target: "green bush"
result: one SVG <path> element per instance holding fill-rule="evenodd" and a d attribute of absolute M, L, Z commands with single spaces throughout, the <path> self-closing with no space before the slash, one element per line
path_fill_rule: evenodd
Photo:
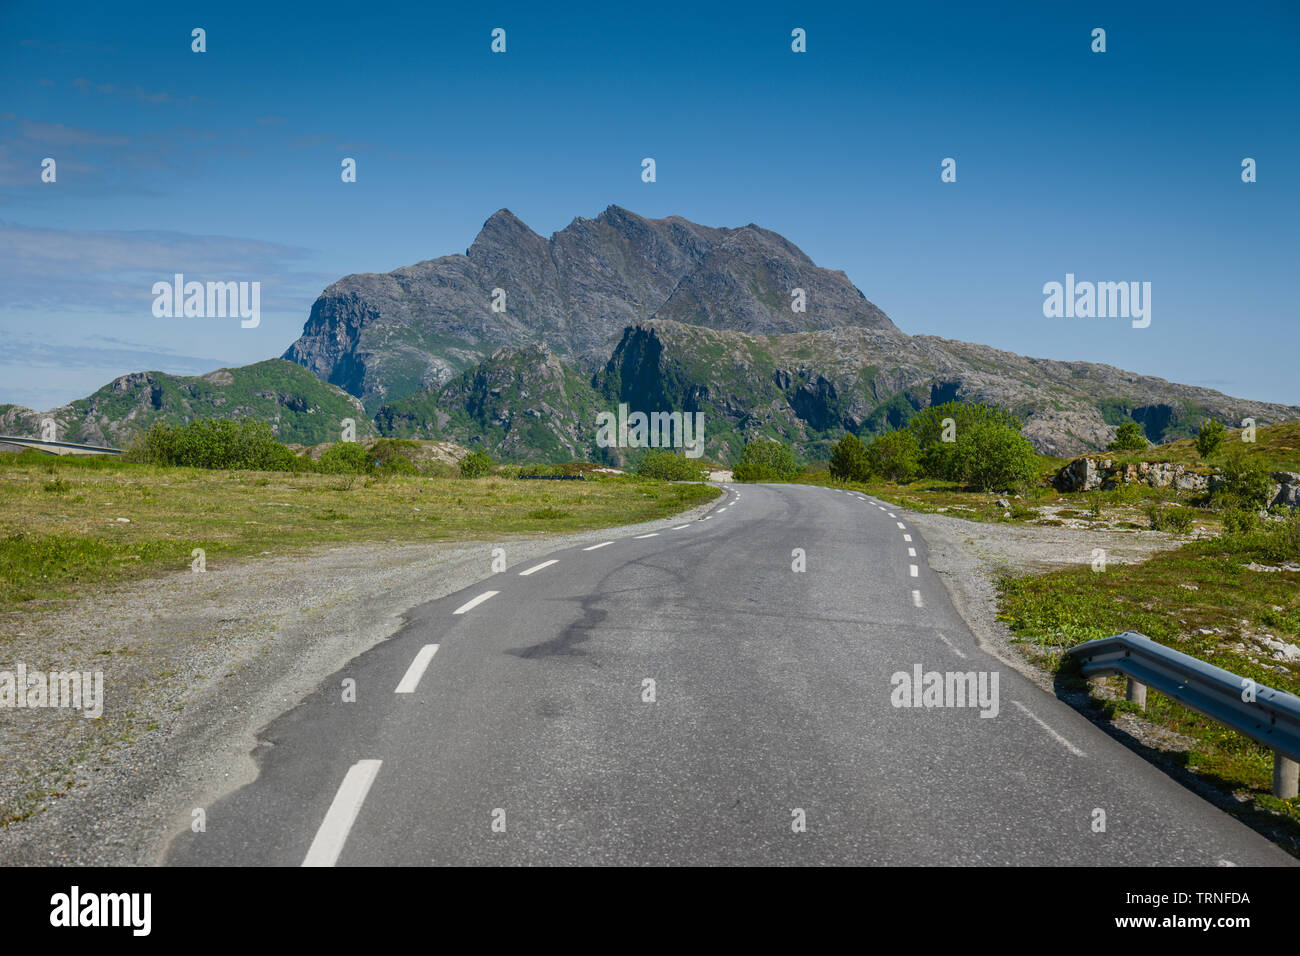
<path fill-rule="evenodd" d="M 492 472 L 494 463 L 490 456 L 482 450 L 474 449 L 460 463 L 460 473 L 463 478 L 475 478 L 485 476 Z"/>
<path fill-rule="evenodd" d="M 1235 509 L 1259 510 L 1268 506 L 1272 496 L 1273 484 L 1269 468 L 1261 461 L 1246 455 L 1239 449 L 1235 449 L 1228 457 L 1223 466 L 1222 482 L 1217 483 L 1211 497 L 1215 504 L 1230 510 Z"/>
<path fill-rule="evenodd" d="M 1268 533 L 1262 552 L 1265 557 L 1274 561 L 1300 561 L 1300 514 L 1293 513 L 1271 527 Z"/>
<path fill-rule="evenodd" d="M 952 401 L 923 409 L 907 422 L 907 429 L 915 435 L 920 446 L 920 473 L 936 478 L 955 480 L 954 467 L 956 441 L 968 429 L 978 424 L 999 424 L 1019 432 L 1022 423 L 1010 412 L 1001 408 L 973 402 Z M 944 419 L 952 419 L 952 441 L 944 442 Z"/>
<path fill-rule="evenodd" d="M 1035 483 L 1039 476 L 1040 468 L 1038 457 L 1031 443 L 1014 428 L 994 422 L 975 423 L 960 434 L 953 453 L 951 479 L 964 482 L 977 490 L 988 491 L 1012 491 L 1021 490 Z"/>
<path fill-rule="evenodd" d="M 799 470 L 790 447 L 782 443 L 765 439 L 759 439 L 747 443 L 744 450 L 741 463 L 733 469 L 733 479 L 742 482 L 776 482 L 787 481 L 795 477 Z"/>
<path fill-rule="evenodd" d="M 123 457 L 130 461 L 161 465 L 218 469 L 278 470 L 292 471 L 302 467 L 291 450 L 277 441 L 269 425 L 250 419 L 204 419 L 177 426 L 157 421 L 133 440 Z"/>
<path fill-rule="evenodd" d="M 829 472 L 832 477 L 841 481 L 852 481 L 865 482 L 870 476 L 870 463 L 866 448 L 857 436 L 850 433 L 842 437 L 833 449 L 829 465 Z"/>
<path fill-rule="evenodd" d="M 1226 533 L 1232 535 L 1241 535 L 1246 534 L 1256 529 L 1260 522 L 1258 513 L 1252 510 L 1239 508 L 1233 508 L 1225 512 L 1223 516 L 1223 522 Z"/>
<path fill-rule="evenodd" d="M 893 481 L 908 481 L 916 477 L 920 471 L 920 445 L 912 431 L 903 429 L 876 436 L 866 448 L 870 471 Z"/>
<path fill-rule="evenodd" d="M 370 445 L 369 451 L 371 458 L 377 462 L 378 470 L 384 474 L 416 475 L 420 474 L 420 468 L 417 462 L 422 448 L 417 442 L 402 439 L 382 438 Z"/>
<path fill-rule="evenodd" d="M 1131 421 L 1123 423 L 1119 426 L 1116 437 L 1108 446 L 1107 450 L 1116 451 L 1138 451 L 1147 449 L 1148 443 L 1142 427 L 1139 423 Z"/>
<path fill-rule="evenodd" d="M 372 474 L 377 468 L 379 463 L 367 448 L 358 442 L 338 442 L 325 449 L 316 465 L 316 471 L 328 474 Z"/>
<path fill-rule="evenodd" d="M 1195 446 L 1199 455 L 1203 460 L 1209 458 L 1218 450 L 1222 443 L 1226 429 L 1223 424 L 1213 419 L 1209 419 L 1202 424 L 1195 440 Z"/>
<path fill-rule="evenodd" d="M 659 450 L 649 450 L 641 458 L 636 472 L 639 476 L 672 481 L 702 481 L 705 477 L 705 468 L 696 461 L 669 451 Z"/>

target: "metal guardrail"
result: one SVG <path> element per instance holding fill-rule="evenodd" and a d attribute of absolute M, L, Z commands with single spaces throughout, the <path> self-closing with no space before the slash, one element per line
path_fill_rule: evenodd
<path fill-rule="evenodd" d="M 53 441 L 33 438 L 26 436 L 20 436 L 0 435 L 0 443 L 15 444 L 22 445 L 40 450 L 49 449 L 67 449 L 73 451 L 82 451 L 87 453 L 106 454 L 121 454 L 121 450 L 109 447 L 59 441 Z"/>
<path fill-rule="evenodd" d="M 1274 750 L 1273 794 L 1286 800 L 1297 796 L 1297 774 L 1300 758 L 1300 698 L 1258 683 L 1165 646 L 1135 632 L 1126 632 L 1081 644 L 1065 652 L 1078 662 L 1085 677 L 1120 673 L 1128 678 L 1127 698 L 1145 710 L 1146 687 L 1150 687 Z"/>

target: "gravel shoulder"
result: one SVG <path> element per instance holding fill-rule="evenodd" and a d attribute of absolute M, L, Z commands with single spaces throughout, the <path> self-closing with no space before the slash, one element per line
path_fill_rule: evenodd
<path fill-rule="evenodd" d="M 399 631 L 407 611 L 491 576 L 491 548 L 504 546 L 508 565 L 574 545 L 657 530 L 703 516 L 719 504 L 719 499 L 670 518 L 590 532 L 475 542 L 335 547 L 292 557 L 266 557 L 199 574 L 186 572 L 115 588 L 102 588 L 56 611 L 36 616 L 7 615 L 0 628 L 0 670 L 13 670 L 19 660 L 32 669 L 104 672 L 104 713 L 100 719 L 87 719 L 75 710 L 0 708 L 0 820 L 0 865 L 157 865 L 172 835 L 190 826 L 193 811 L 257 777 L 252 755 L 259 732 L 354 658 Z"/>
<path fill-rule="evenodd" d="M 906 512 L 909 519 L 925 538 L 930 567 L 939 574 L 954 605 L 975 636 L 981 648 L 1053 696 L 1060 696 L 1092 720 L 1085 692 L 1061 692 L 1052 675 L 1037 664 L 998 617 L 997 581 L 1003 577 L 1040 573 L 1077 564 L 1092 564 L 1094 549 L 1105 549 L 1107 564 L 1140 563 L 1160 551 L 1179 547 L 1187 539 L 1161 532 L 1103 531 L 1021 524 L 1005 524 L 971 521 L 937 514 Z M 1117 714 L 1110 723 L 1137 743 L 1154 751 L 1185 751 L 1194 741 L 1131 714 Z M 1185 772 L 1179 778 L 1208 797 L 1214 793 Z"/>
<path fill-rule="evenodd" d="M 1004 524 L 972 521 L 942 515 L 907 511 L 909 519 L 925 538 L 930 567 L 940 575 L 954 605 L 975 635 L 982 648 L 1052 693 L 1052 678 L 1028 661 L 1012 638 L 1010 630 L 997 619 L 997 582 L 1001 577 L 1039 573 L 1093 561 L 1093 549 L 1105 549 L 1107 564 L 1139 563 L 1159 551 L 1178 547 L 1184 540 L 1163 532 L 1100 531 L 1022 524 Z"/>

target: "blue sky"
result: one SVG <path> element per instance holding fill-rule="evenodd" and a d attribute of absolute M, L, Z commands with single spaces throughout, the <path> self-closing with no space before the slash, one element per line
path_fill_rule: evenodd
<path fill-rule="evenodd" d="M 543 236 L 616 203 L 648 217 L 678 214 L 711 226 L 758 224 L 786 235 L 822 266 L 842 270 L 904 330 L 979 342 L 1034 356 L 1097 361 L 1252 398 L 1300 405 L 1296 358 L 1300 208 L 1300 5 L 1092 4 L 769 4 L 415 5 L 315 4 L 300 11 L 268 4 L 0 4 L 0 400 L 44 409 L 86 394 L 120 374 L 147 368 L 189 374 L 279 355 L 298 335 L 315 297 L 333 279 L 466 250 L 489 214 L 506 206 Z M 244 330 L 238 320 L 154 318 L 151 285 L 177 272 L 192 278 L 262 282 L 262 325 Z M 1042 286 L 1070 272 L 1082 280 L 1152 282 L 1152 325 L 1141 330 L 1120 319 L 1044 319 Z M 358 182 L 340 182 L 342 157 L 357 159 Z M 39 182 L 42 158 L 58 161 L 57 183 Z M 957 159 L 957 183 L 940 183 L 942 158 Z M 507 30 L 507 53 L 489 52 L 492 28 Z M 1090 52 L 1092 28 L 1107 29 L 1107 53 Z M 207 53 L 191 53 L 191 28 L 207 30 Z M 792 28 L 806 29 L 808 53 L 790 52 Z M 1258 182 L 1241 182 L 1242 157 L 1258 161 Z M 642 183 L 640 161 L 656 158 L 658 182 Z"/>

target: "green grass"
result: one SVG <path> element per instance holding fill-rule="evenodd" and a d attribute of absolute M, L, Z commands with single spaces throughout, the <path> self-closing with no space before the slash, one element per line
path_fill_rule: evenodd
<path fill-rule="evenodd" d="M 1207 460 L 1201 459 L 1194 446 L 1194 439 L 1187 438 L 1156 446 L 1145 451 L 1133 453 L 1106 453 L 1105 457 L 1109 457 L 1118 462 L 1159 461 L 1184 464 L 1202 472 L 1209 472 L 1217 465 L 1221 465 L 1226 454 L 1237 448 L 1244 450 L 1247 456 L 1259 458 L 1272 470 L 1300 471 L 1300 420 L 1274 425 L 1257 426 L 1256 441 L 1252 443 L 1242 443 L 1242 429 L 1231 429 L 1225 432 L 1222 444 L 1218 452 Z"/>
<path fill-rule="evenodd" d="M 478 539 L 544 533 L 568 533 L 668 517 L 717 497 L 719 490 L 707 485 L 669 483 L 629 476 L 601 476 L 582 481 L 521 481 L 498 477 L 476 479 L 223 471 L 131 464 L 116 458 L 57 458 L 24 454 L 0 456 L 0 610 L 41 608 L 78 594 L 88 585 L 137 579 L 162 573 L 189 571 L 192 550 L 203 548 L 208 569 L 265 552 L 284 554 L 322 545 Z"/>
<path fill-rule="evenodd" d="M 1277 531 L 1193 542 L 1135 565 L 1111 565 L 1101 573 L 1086 566 L 1003 580 L 1000 585 L 1000 617 L 1039 660 L 1070 681 L 1074 668 L 1061 652 L 1077 644 L 1128 630 L 1263 684 L 1300 696 L 1300 666 L 1273 659 L 1251 636 L 1266 634 L 1285 642 L 1300 644 L 1300 581 L 1296 573 L 1251 571 L 1243 565 L 1300 558 L 1300 533 L 1290 532 Z M 1224 791 L 1243 797 L 1242 814 L 1267 818 L 1269 812 L 1282 814 L 1289 835 L 1281 842 L 1300 854 L 1300 801 L 1279 801 L 1271 796 L 1272 751 L 1156 693 L 1149 693 L 1146 719 L 1192 738 L 1194 747 L 1176 759 Z M 1132 705 L 1096 697 L 1093 703 L 1108 717 L 1132 709 Z M 1106 680 L 1114 694 L 1122 696 L 1122 677 Z"/>

